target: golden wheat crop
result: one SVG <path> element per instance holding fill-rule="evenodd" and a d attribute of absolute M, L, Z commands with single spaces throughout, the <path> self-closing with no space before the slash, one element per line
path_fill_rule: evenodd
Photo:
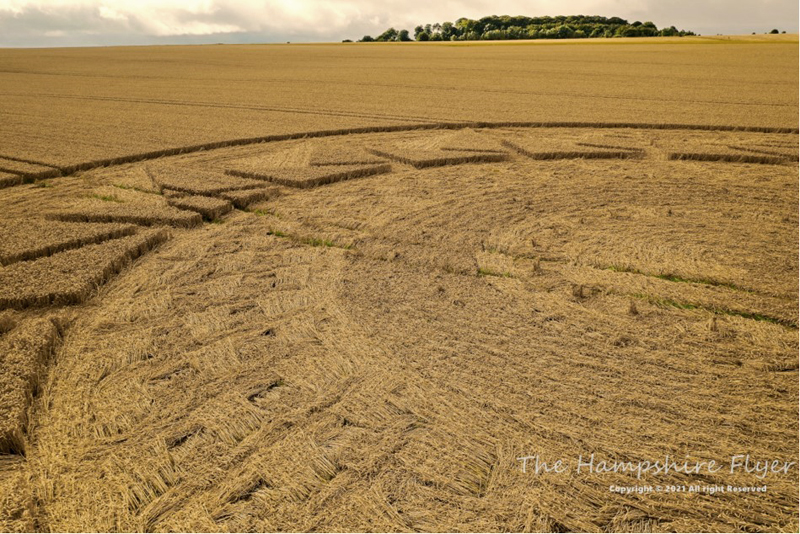
<path fill-rule="evenodd" d="M 278 187 L 270 187 L 266 188 L 228 191 L 220 193 L 220 197 L 231 202 L 238 209 L 247 209 L 251 204 L 276 198 L 281 195 L 281 189 Z"/>
<path fill-rule="evenodd" d="M 2 338 L 0 346 L 0 379 L 3 385 L 0 395 L 0 454 L 21 454 L 25 452 L 30 400 L 41 386 L 40 380 L 45 376 L 47 364 L 59 337 L 57 328 L 53 321 L 48 319 L 35 319 L 14 327 L 12 332 Z"/>
<path fill-rule="evenodd" d="M 0 123 L 0 155 L 67 168 L 138 154 L 156 153 L 229 140 L 321 130 L 444 122 L 584 121 L 797 127 L 797 36 L 750 43 L 745 39 L 666 39 L 644 43 L 615 39 L 608 43 L 507 43 L 494 46 L 444 43 L 400 49 L 379 45 L 305 45 L 301 48 L 276 45 L 83 49 L 63 50 L 56 57 L 31 50 L 6 49 L 0 52 L 2 114 L 25 108 L 25 117 Z M 419 76 L 420 64 L 442 69 L 439 75 Z M 119 84 L 100 83 L 111 78 L 125 80 Z"/>
<path fill-rule="evenodd" d="M 25 50 L 0 50 L 0 114 L 10 106 L 25 107 L 24 117 L 0 123 L 0 420 L 0 531 L 797 531 L 797 467 L 762 479 L 746 470 L 702 474 L 534 473 L 522 470 L 521 457 L 574 460 L 592 454 L 610 462 L 662 461 L 665 456 L 722 462 L 734 456 L 798 461 L 798 162 L 797 43 L 779 35 L 774 42 L 710 38 L 573 44 L 154 47 L 59 51 L 57 60 Z M 611 486 L 769 485 L 767 493 L 617 493 Z M 85 83 L 84 76 L 122 77 L 125 83 Z"/>
<path fill-rule="evenodd" d="M 138 206 L 125 203 L 117 203 L 103 199 L 79 199 L 61 209 L 46 214 L 50 219 L 71 222 L 108 222 L 131 223 L 142 225 L 170 225 L 178 227 L 192 227 L 200 223 L 202 217 L 198 214 L 177 209 L 168 205 L 160 206 L 156 205 Z"/>
<path fill-rule="evenodd" d="M 82 302 L 88 298 L 95 289 L 133 260 L 167 239 L 167 232 L 162 229 L 141 231 L 136 235 L 122 237 L 97 244 L 90 244 L 76 250 L 70 250 L 28 262 L 17 263 L 4 268 L 0 273 L 0 309 L 13 308 L 41 307 L 56 304 L 72 304 Z"/>
<path fill-rule="evenodd" d="M 7 265 L 18 261 L 29 260 L 44 256 L 48 256 L 61 251 L 128 235 L 135 233 L 135 225 L 93 223 L 85 224 L 63 223 L 40 219 L 11 219 L 0 223 L 0 232 L 3 236 L 3 240 L 0 244 L 0 265 Z"/>
<path fill-rule="evenodd" d="M 309 188 L 350 179 L 386 173 L 391 170 L 391 166 L 387 164 L 315 166 L 302 168 L 280 168 L 276 169 L 264 168 L 256 158 L 256 161 L 232 162 L 231 167 L 227 172 L 228 175 L 267 181 L 280 185 L 297 188 Z"/>
<path fill-rule="evenodd" d="M 201 214 L 204 219 L 211 221 L 217 220 L 223 215 L 231 211 L 233 207 L 232 203 L 225 199 L 208 197 L 195 195 L 183 196 L 168 200 L 168 203 L 172 206 L 179 208 L 183 210 L 194 211 Z"/>

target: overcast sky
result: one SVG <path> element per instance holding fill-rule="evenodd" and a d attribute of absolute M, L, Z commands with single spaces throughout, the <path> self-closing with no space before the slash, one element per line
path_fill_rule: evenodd
<path fill-rule="evenodd" d="M 360 38 L 366 34 L 377 35 L 390 26 L 412 30 L 416 24 L 452 21 L 460 17 L 478 18 L 488 15 L 592 15 L 617 16 L 631 20 L 652 21 L 659 27 L 671 25 L 703 34 L 736 34 L 768 31 L 773 28 L 794 32 L 798 31 L 798 0 L 317 0 L 0 0 L 0 47 L 75 46 L 171 43 L 326 42 Z"/>

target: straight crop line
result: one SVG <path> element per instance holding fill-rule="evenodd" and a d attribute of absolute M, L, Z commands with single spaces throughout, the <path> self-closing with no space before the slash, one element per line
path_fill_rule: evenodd
<path fill-rule="evenodd" d="M 762 164 L 779 165 L 793 162 L 787 157 L 747 155 L 724 154 L 704 153 L 668 153 L 668 160 L 685 160 L 715 162 L 744 163 Z"/>
<path fill-rule="evenodd" d="M 643 156 L 643 151 L 634 149 L 595 151 L 588 151 L 584 152 L 578 151 L 556 151 L 532 152 L 508 140 L 502 140 L 502 144 L 520 154 L 534 160 L 580 159 L 627 159 Z"/>
<path fill-rule="evenodd" d="M 59 167 L 55 165 L 35 160 L 21 158 L 10 156 L 4 155 L 0 155 L 0 159 L 3 159 L 23 163 L 40 166 L 53 168 L 54 169 L 58 169 Z"/>
<path fill-rule="evenodd" d="M 375 155 L 410 165 L 418 169 L 430 167 L 471 163 L 501 162 L 509 159 L 507 154 L 503 152 L 489 152 L 469 151 L 470 155 L 452 156 L 446 156 L 439 158 L 427 159 L 421 160 L 401 155 L 374 149 L 367 150 Z"/>
<path fill-rule="evenodd" d="M 15 169 L 8 168 L 1 165 L 0 166 L 0 172 L 22 176 L 26 173 L 26 172 Z"/>
<path fill-rule="evenodd" d="M 0 256 L 0 266 L 6 266 L 18 262 L 35 260 L 43 257 L 47 257 L 68 250 L 77 249 L 87 245 L 96 244 L 111 240 L 130 236 L 136 233 L 136 228 L 132 225 L 118 228 L 98 234 L 81 238 L 75 238 L 53 245 L 36 248 L 28 249 L 21 252 L 4 256 Z"/>
<path fill-rule="evenodd" d="M 267 181 L 283 186 L 305 189 L 353 179 L 391 172 L 391 165 L 387 164 L 374 164 L 349 171 L 334 172 L 321 177 L 296 180 L 282 178 L 277 174 L 265 174 L 256 172 L 242 171 L 233 169 L 225 171 L 225 174 L 236 177 Z"/>
<path fill-rule="evenodd" d="M 733 150 L 752 152 L 756 153 L 782 157 L 788 160 L 792 160 L 797 161 L 799 158 L 793 155 L 782 152 L 760 148 L 754 148 L 737 145 L 725 145 L 729 148 Z M 792 147 L 792 149 L 796 149 L 798 147 Z"/>

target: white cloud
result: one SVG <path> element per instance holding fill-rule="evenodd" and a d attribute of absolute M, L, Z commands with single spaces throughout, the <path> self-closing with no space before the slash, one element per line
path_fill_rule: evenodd
<path fill-rule="evenodd" d="M 121 21 L 128 21 L 128 16 L 124 14 L 119 12 L 114 9 L 107 6 L 101 5 L 98 10 L 100 16 L 105 19 Z"/>
<path fill-rule="evenodd" d="M 543 15 L 574 14 L 618 16 L 632 20 L 651 20 L 659 26 L 671 25 L 704 33 L 738 33 L 767 30 L 776 27 L 797 32 L 798 5 L 796 0 L 596 0 L 439 0 L 183 0 L 0 0 L 0 46 L 32 46 L 66 44 L 99 44 L 165 42 L 182 42 L 181 36 L 208 36 L 209 43 L 223 35 L 226 42 L 258 41 L 271 42 L 288 40 L 332 41 L 380 33 L 389 26 L 411 29 L 417 24 L 450 21 L 462 16 L 474 18 L 489 15 Z"/>

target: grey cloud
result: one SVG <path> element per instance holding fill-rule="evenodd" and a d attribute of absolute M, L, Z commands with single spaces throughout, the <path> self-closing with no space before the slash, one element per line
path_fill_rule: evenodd
<path fill-rule="evenodd" d="M 797 32 L 798 6 L 796 0 L 727 1 L 723 0 L 643 0 L 626 2 L 615 0 L 576 0 L 567 4 L 553 0 L 511 0 L 501 1 L 473 0 L 432 2 L 416 0 L 372 2 L 365 0 L 331 0 L 305 3 L 307 9 L 299 13 L 267 0 L 214 0 L 208 9 L 194 12 L 171 0 L 165 0 L 156 10 L 118 8 L 127 13 L 127 19 L 121 20 L 101 16 L 99 1 L 93 5 L 79 4 L 44 8 L 32 3 L 16 13 L 0 7 L 0 46 L 85 46 L 100 45 L 280 42 L 290 41 L 299 42 L 338 41 L 345 38 L 357 39 L 366 34 L 377 35 L 389 26 L 411 29 L 417 24 L 454 20 L 460 16 L 477 17 L 493 14 L 527 15 L 590 14 L 618 16 L 632 20 L 651 20 L 659 26 L 672 25 L 705 34 L 765 32 L 774 27 L 793 32 Z"/>
<path fill-rule="evenodd" d="M 670 2 L 650 1 L 645 4 L 642 8 L 631 10 L 629 18 L 637 18 L 641 20 L 651 20 L 658 25 L 676 25 L 706 35 L 719 33 L 728 34 L 745 34 L 753 32 L 762 33 L 777 27 L 793 33 L 798 31 L 798 1 L 781 1 L 771 0 L 749 1 L 713 0 L 694 1 L 690 0 L 674 0 Z"/>

